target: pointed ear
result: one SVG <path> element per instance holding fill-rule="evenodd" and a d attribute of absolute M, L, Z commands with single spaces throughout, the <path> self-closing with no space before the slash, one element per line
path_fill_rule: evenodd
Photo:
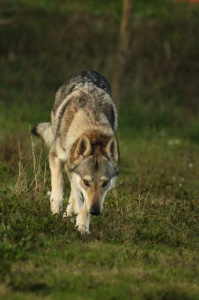
<path fill-rule="evenodd" d="M 119 157 L 118 150 L 117 142 L 115 136 L 112 136 L 109 140 L 105 148 L 105 151 L 108 157 L 114 159 L 116 161 L 118 161 Z"/>
<path fill-rule="evenodd" d="M 92 150 L 92 148 L 88 137 L 84 134 L 83 134 L 80 138 L 77 145 L 75 150 L 74 157 L 76 160 L 81 154 L 81 156 L 86 157 L 90 155 Z"/>

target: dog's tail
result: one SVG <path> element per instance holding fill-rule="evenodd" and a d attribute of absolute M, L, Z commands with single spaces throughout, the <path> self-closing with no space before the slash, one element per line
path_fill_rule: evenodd
<path fill-rule="evenodd" d="M 44 141 L 47 146 L 50 147 L 51 147 L 54 141 L 54 135 L 52 129 L 51 123 L 42 123 L 35 125 L 31 130 L 31 134 L 35 136 L 41 137 Z"/>

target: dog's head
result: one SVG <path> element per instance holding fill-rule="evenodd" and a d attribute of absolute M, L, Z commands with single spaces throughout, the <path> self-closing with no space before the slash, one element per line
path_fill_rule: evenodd
<path fill-rule="evenodd" d="M 75 169 L 71 172 L 71 176 L 72 184 L 83 194 L 86 204 L 87 210 L 93 215 L 99 215 L 102 211 L 105 198 L 106 194 L 114 185 L 118 175 L 119 167 L 119 158 L 118 147 L 116 139 L 113 135 L 106 143 L 101 143 L 91 144 L 90 140 L 86 135 L 82 135 L 77 144 L 73 155 L 74 159 Z"/>

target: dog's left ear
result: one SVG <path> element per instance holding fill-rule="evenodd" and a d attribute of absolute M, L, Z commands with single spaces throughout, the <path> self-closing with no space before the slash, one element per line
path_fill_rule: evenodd
<path fill-rule="evenodd" d="M 109 158 L 111 158 L 117 162 L 119 158 L 118 152 L 118 148 L 117 143 L 115 136 L 112 136 L 109 140 L 105 148 L 105 152 Z"/>

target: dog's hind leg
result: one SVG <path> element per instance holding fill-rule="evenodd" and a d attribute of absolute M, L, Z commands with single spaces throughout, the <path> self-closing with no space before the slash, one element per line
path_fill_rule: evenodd
<path fill-rule="evenodd" d="M 76 226 L 77 230 L 81 232 L 83 234 L 85 233 L 90 234 L 89 228 L 90 220 L 90 214 L 87 210 L 86 206 L 86 202 L 84 202 L 84 204 L 82 208 L 80 213 L 79 214 L 76 219 Z"/>
<path fill-rule="evenodd" d="M 63 184 L 62 167 L 62 163 L 55 154 L 55 153 L 51 151 L 49 155 L 49 160 L 51 172 L 51 189 L 52 187 L 50 202 L 51 206 L 51 210 L 53 214 L 61 214 L 61 213 L 63 209 Z"/>
<path fill-rule="evenodd" d="M 83 204 L 82 202 L 82 198 L 81 193 L 74 188 L 71 183 L 71 193 L 69 199 L 68 205 L 65 214 L 64 212 L 64 217 L 69 217 L 73 214 L 71 213 L 79 214 L 81 210 Z"/>
<path fill-rule="evenodd" d="M 67 208 L 63 216 L 64 218 L 69 217 L 71 217 L 74 212 L 73 203 L 72 199 L 72 195 L 70 195 L 68 203 Z"/>

